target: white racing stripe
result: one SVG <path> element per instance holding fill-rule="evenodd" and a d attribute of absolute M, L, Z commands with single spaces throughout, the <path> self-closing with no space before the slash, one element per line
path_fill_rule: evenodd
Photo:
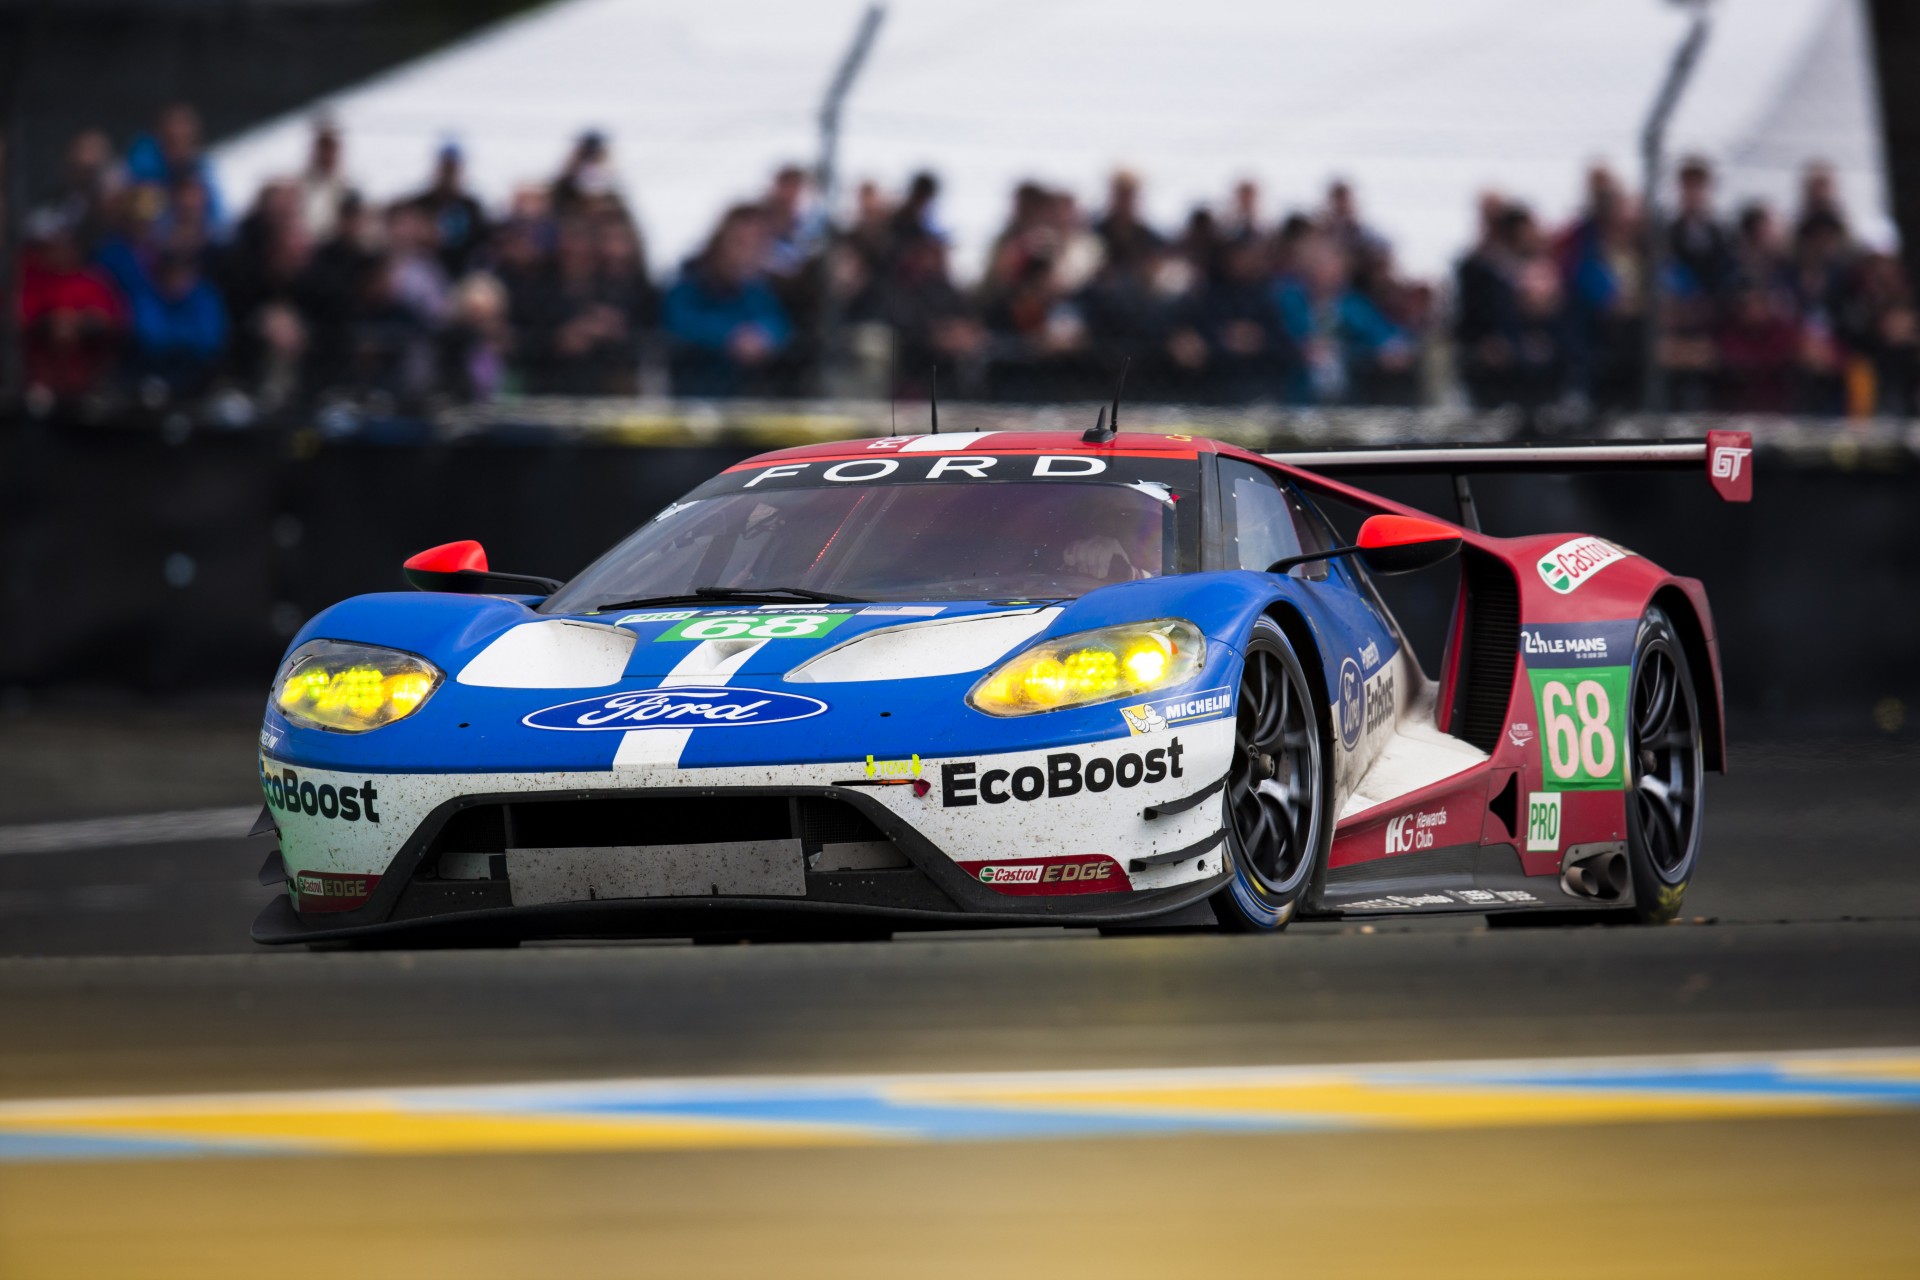
<path fill-rule="evenodd" d="M 632 631 L 615 626 L 570 619 L 552 619 L 518 625 L 503 633 L 464 666 L 455 678 L 457 683 L 469 686 L 522 689 L 580 689 L 606 687 L 617 682 L 628 664 L 637 638 Z"/>
<path fill-rule="evenodd" d="M 661 682 L 659 687 L 725 685 L 768 640 L 751 641 L 716 639 L 699 644 L 681 660 Z M 636 730 L 624 734 L 612 762 L 615 769 L 657 765 L 676 766 L 692 732 L 690 728 Z"/>
<path fill-rule="evenodd" d="M 0 828 L 0 855 L 53 853 L 87 849 L 245 837 L 259 811 L 258 806 L 201 809 L 163 813 L 54 822 Z"/>
<path fill-rule="evenodd" d="M 973 447 L 987 436 L 1000 433 L 995 431 L 932 434 L 920 436 L 900 448 L 897 452 L 906 453 L 953 452 Z"/>

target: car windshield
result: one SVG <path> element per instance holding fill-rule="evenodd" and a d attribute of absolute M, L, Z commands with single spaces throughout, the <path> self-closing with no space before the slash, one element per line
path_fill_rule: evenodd
<path fill-rule="evenodd" d="M 802 590 L 875 601 L 1072 597 L 1112 584 L 1179 572 L 1187 539 L 1182 536 L 1181 494 L 1165 482 L 1103 478 L 867 484 L 823 483 L 744 489 L 738 477 L 725 484 L 732 492 L 708 493 L 709 486 L 668 508 L 547 601 L 548 612 L 581 613 L 643 599 L 683 595 L 711 587 L 731 592 Z"/>

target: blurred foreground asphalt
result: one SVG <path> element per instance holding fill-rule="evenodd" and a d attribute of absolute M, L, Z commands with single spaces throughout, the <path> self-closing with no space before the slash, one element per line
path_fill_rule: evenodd
<path fill-rule="evenodd" d="M 1317 1277 L 1464 1280 L 1912 1277 L 1920 1251 L 1912 1194 L 1920 1184 L 1920 1117 L 1905 1116 L 1449 1132 L 1246 1135 L 942 1146 L 467 1157 L 372 1157 L 17 1166 L 0 1169 L 0 1273 L 11 1277 L 365 1277 L 387 1280 L 642 1277 L 950 1278 Z"/>
<path fill-rule="evenodd" d="M 1558 929 L 1227 937 L 970 936 L 876 942 L 712 947 L 584 946 L 503 951 L 0 960 L 0 1024 L 15 1029 L 0 1056 L 0 1097 L 745 1073 L 996 1070 L 1357 1061 L 1920 1045 L 1920 922 Z"/>
<path fill-rule="evenodd" d="M 111 814 L 212 809 L 212 835 L 105 846 L 9 853 L 1 830 L 0 1098 L 630 1077 L 1322 1063 L 1920 1045 L 1920 879 L 1911 848 L 1920 808 L 1914 755 L 1885 746 L 1748 749 L 1709 791 L 1709 843 L 1684 924 L 1655 929 L 1485 929 L 1477 919 L 1302 926 L 1281 937 L 948 934 L 861 944 L 564 946 L 475 953 L 308 954 L 254 948 L 244 930 L 269 893 L 253 881 L 266 844 L 217 834 L 250 803 L 250 743 L 232 723 L 190 728 L 145 775 L 142 749 L 110 734 L 53 731 L 0 747 L 0 828 Z M 847 1148 L 408 1156 L 275 1157 L 0 1164 L 0 1277 L 133 1276 L 862 1276 L 1306 1274 L 1349 1276 L 1908 1276 L 1920 1274 L 1920 1119 L 1911 1114 L 1400 1132 L 1275 1133 Z"/>

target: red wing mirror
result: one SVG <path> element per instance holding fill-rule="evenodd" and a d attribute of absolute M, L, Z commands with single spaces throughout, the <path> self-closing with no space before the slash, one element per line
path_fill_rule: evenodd
<path fill-rule="evenodd" d="M 1285 574 L 1298 565 L 1357 553 L 1370 570 L 1383 574 L 1407 573 L 1436 565 L 1458 553 L 1463 541 L 1459 530 L 1439 522 L 1422 518 L 1383 514 L 1369 517 L 1361 526 L 1356 544 L 1284 558 L 1268 566 L 1266 573 Z"/>
<path fill-rule="evenodd" d="M 1383 514 L 1370 517 L 1361 525 L 1357 541 L 1360 557 L 1370 570 L 1383 574 L 1399 574 L 1432 567 L 1458 554 L 1463 541 L 1459 530 L 1439 522 L 1417 517 Z"/>
<path fill-rule="evenodd" d="M 408 582 L 418 590 L 470 594 L 520 594 L 549 595 L 558 590 L 562 583 L 548 578 L 495 572 L 490 570 L 484 547 L 476 540 L 460 540 L 430 548 L 407 559 L 402 566 Z"/>

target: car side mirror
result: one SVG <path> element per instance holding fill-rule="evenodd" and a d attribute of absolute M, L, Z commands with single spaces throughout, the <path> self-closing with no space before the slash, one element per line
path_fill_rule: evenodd
<path fill-rule="evenodd" d="M 490 570 L 484 548 L 477 540 L 462 540 L 439 545 L 416 554 L 404 561 L 403 570 L 410 585 L 419 590 L 467 594 L 515 594 L 550 595 L 561 588 L 561 582 L 543 577 L 502 573 Z"/>
<path fill-rule="evenodd" d="M 1370 570 L 1383 574 L 1407 573 L 1440 564 L 1457 553 L 1464 544 L 1459 529 L 1425 518 L 1383 514 L 1369 517 L 1361 526 L 1356 544 L 1282 559 L 1268 566 L 1267 573 L 1285 573 L 1297 565 L 1357 553 Z"/>
<path fill-rule="evenodd" d="M 1433 520 L 1397 515 L 1374 515 L 1362 524 L 1357 541 L 1360 557 L 1370 570 L 1383 574 L 1407 573 L 1435 566 L 1458 554 L 1463 542 L 1459 530 Z"/>

